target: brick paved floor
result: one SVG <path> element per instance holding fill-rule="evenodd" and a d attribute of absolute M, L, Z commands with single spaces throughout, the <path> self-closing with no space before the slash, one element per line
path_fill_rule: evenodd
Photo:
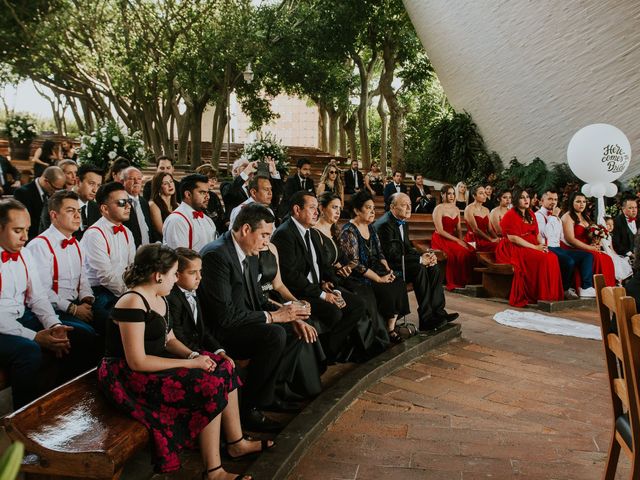
<path fill-rule="evenodd" d="M 492 320 L 492 314 L 509 307 L 498 303 L 451 294 L 447 296 L 449 310 L 461 312 L 463 338 L 429 353 L 373 385 L 333 424 L 300 461 L 290 480 L 369 479 L 402 479 L 467 480 L 484 478 L 501 479 L 601 479 L 611 431 L 610 402 L 600 342 L 545 334 L 503 327 Z M 554 315 L 597 324 L 596 312 L 575 310 Z M 620 478 L 628 478 L 628 463 L 622 454 Z"/>

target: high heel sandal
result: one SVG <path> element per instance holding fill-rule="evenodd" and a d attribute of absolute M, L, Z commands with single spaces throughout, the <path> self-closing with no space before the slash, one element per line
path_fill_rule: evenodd
<path fill-rule="evenodd" d="M 218 466 L 210 469 L 208 469 L 202 472 L 202 476 L 203 480 L 207 480 L 209 472 L 213 472 L 222 468 L 222 464 Z M 253 476 L 249 474 L 241 474 L 243 475 L 238 475 L 233 479 L 236 480 L 245 480 L 245 477 L 249 477 L 249 480 L 253 480 Z"/>
<path fill-rule="evenodd" d="M 234 456 L 229 453 L 228 446 L 236 444 L 244 440 L 251 440 L 243 436 L 239 439 L 235 441 L 231 442 L 227 442 L 224 450 L 223 451 L 225 457 L 233 461 L 238 461 L 242 459 L 247 459 L 252 458 L 257 456 L 261 453 L 275 446 L 275 442 L 271 445 L 269 445 L 269 440 L 264 439 L 260 440 L 261 444 L 260 450 L 246 453 L 238 456 Z"/>

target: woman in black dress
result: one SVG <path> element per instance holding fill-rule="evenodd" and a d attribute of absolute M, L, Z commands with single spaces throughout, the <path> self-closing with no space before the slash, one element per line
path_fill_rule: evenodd
<path fill-rule="evenodd" d="M 58 158 L 55 151 L 55 143 L 50 140 L 45 140 L 42 145 L 35 152 L 32 160 L 33 162 L 34 178 L 41 176 L 43 172 L 47 167 L 56 165 Z"/>
<path fill-rule="evenodd" d="M 177 208 L 178 204 L 176 197 L 175 184 L 173 176 L 169 173 L 163 172 L 157 172 L 151 180 L 151 198 L 149 205 L 152 225 L 157 234 L 158 238 L 162 239 L 162 229 L 165 219 Z"/>
<path fill-rule="evenodd" d="M 395 324 L 398 317 L 406 315 L 410 312 L 409 303 L 405 282 L 400 277 L 395 277 L 384 256 L 379 239 L 374 229 L 371 225 L 375 219 L 375 207 L 372 197 L 368 192 L 360 191 L 352 196 L 353 217 L 351 221 L 343 226 L 339 239 L 341 256 L 340 263 L 352 267 L 350 278 L 362 285 L 366 285 L 372 288 L 375 296 L 378 310 L 385 320 L 390 339 L 395 342 L 402 341 L 395 329 Z"/>
<path fill-rule="evenodd" d="M 154 457 L 156 470 L 160 472 L 173 472 L 180 468 L 179 452 L 185 447 L 194 449 L 199 441 L 205 468 L 203 478 L 211 480 L 230 478 L 222 468 L 220 457 L 220 427 L 222 421 L 228 442 L 227 453 L 236 458 L 273 446 L 273 442 L 248 441 L 243 436 L 239 418 L 237 389 L 241 383 L 234 370 L 234 364 L 228 357 L 207 352 L 194 352 L 177 340 L 172 331 L 165 296 L 169 294 L 176 280 L 177 256 L 173 250 L 161 244 L 152 244 L 139 247 L 134 261 L 125 274 L 125 281 L 130 290 L 121 296 L 114 308 L 107 329 L 106 354 L 98 368 L 98 383 L 103 393 L 119 408 L 146 426 L 154 443 Z M 235 478 L 251 480 L 250 474 Z"/>

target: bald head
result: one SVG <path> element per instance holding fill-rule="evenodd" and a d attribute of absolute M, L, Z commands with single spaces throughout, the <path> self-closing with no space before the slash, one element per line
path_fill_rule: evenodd
<path fill-rule="evenodd" d="M 390 211 L 395 217 L 400 220 L 406 220 L 410 218 L 412 209 L 410 197 L 406 194 L 402 193 L 396 193 L 391 196 Z"/>
<path fill-rule="evenodd" d="M 39 181 L 40 185 L 43 189 L 48 195 L 52 195 L 56 191 L 64 189 L 66 185 L 66 177 L 64 171 L 60 167 L 56 166 L 51 166 L 46 168 L 43 172 Z"/>

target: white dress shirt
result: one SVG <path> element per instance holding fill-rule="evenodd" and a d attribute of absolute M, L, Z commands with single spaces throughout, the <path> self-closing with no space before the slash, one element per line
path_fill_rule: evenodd
<path fill-rule="evenodd" d="M 17 320 L 23 316 L 25 311 L 25 296 L 27 305 L 46 329 L 61 323 L 52 306 L 44 289 L 41 284 L 36 266 L 36 260 L 27 249 L 21 249 L 22 261 L 19 257 L 16 261 L 0 262 L 0 279 L 1 283 L 0 298 L 0 334 L 19 336 L 32 340 L 35 338 L 36 332 L 21 325 Z M 0 254 L 5 250 L 0 247 Z"/>
<path fill-rule="evenodd" d="M 250 197 L 240 204 L 233 209 L 230 215 L 230 221 L 229 226 L 230 230 L 232 228 L 236 218 L 242 208 L 247 205 L 253 203 L 255 203 L 255 199 L 253 199 L 250 195 Z M 275 216 L 274 212 L 273 211 L 270 207 L 267 207 L 271 214 Z"/>
<path fill-rule="evenodd" d="M 216 228 L 212 219 L 206 215 L 196 219 L 192 214 L 196 211 L 183 201 L 164 221 L 162 234 L 164 243 L 172 248 L 185 247 L 193 250 L 199 252 L 203 247 L 216 238 Z M 190 230 L 192 234 L 191 246 L 189 240 L 189 234 Z"/>
<path fill-rule="evenodd" d="M 563 229 L 561 220 L 556 215 L 548 215 L 548 210 L 544 207 L 542 207 L 535 213 L 541 237 L 545 240 L 548 247 L 560 247 L 560 242 L 563 238 Z"/>
<path fill-rule="evenodd" d="M 49 300 L 55 309 L 65 312 L 73 301 L 93 296 L 82 261 L 81 251 L 78 243 L 62 248 L 62 241 L 68 238 L 54 226 L 52 225 L 39 236 L 48 239 L 54 252 L 58 268 L 58 294 L 53 288 L 54 257 L 45 240 L 37 237 L 30 242 L 26 248 L 37 261 L 36 266 L 42 286 L 47 292 Z"/>
<path fill-rule="evenodd" d="M 93 287 L 102 286 L 108 289 L 116 296 L 122 295 L 127 289 L 122 278 L 124 272 L 128 265 L 133 263 L 135 255 L 135 245 L 132 233 L 126 226 L 124 232 L 114 234 L 112 229 L 115 225 L 104 217 L 101 218 L 88 228 L 81 241 L 81 250 L 89 284 Z"/>
<path fill-rule="evenodd" d="M 635 235 L 636 235 L 637 231 L 637 226 L 635 221 L 631 222 L 628 221 L 628 217 L 625 216 L 625 220 L 627 220 L 627 225 L 631 232 Z"/>
<path fill-rule="evenodd" d="M 135 209 L 138 226 L 140 230 L 141 236 L 141 245 L 145 245 L 150 243 L 149 230 L 144 213 L 141 207 L 140 202 L 140 196 L 136 197 L 129 195 L 129 197 L 133 202 L 133 208 Z"/>
<path fill-rule="evenodd" d="M 196 293 L 193 291 L 187 290 L 179 286 L 178 287 L 184 295 L 191 309 L 193 318 L 194 319 L 194 323 L 198 324 L 198 314 L 197 303 L 195 297 Z"/>

